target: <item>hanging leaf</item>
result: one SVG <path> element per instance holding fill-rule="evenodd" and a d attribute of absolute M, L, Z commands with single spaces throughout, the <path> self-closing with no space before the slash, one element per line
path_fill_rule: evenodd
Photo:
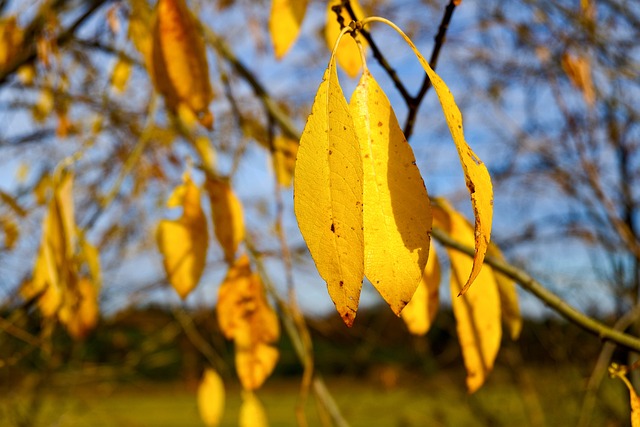
<path fill-rule="evenodd" d="M 352 36 L 342 37 L 336 56 L 338 63 L 348 76 L 352 78 L 356 77 L 362 68 L 361 56 L 356 43 Z M 330 50 L 332 49 L 342 29 L 338 21 L 336 13 L 332 8 L 341 4 L 342 0 L 330 0 L 327 5 L 327 20 L 325 30 L 325 40 Z M 351 0 L 350 4 L 357 18 L 362 20 L 365 16 L 358 0 Z M 341 11 L 341 15 L 344 21 L 344 25 L 348 26 L 352 20 L 346 8 L 342 7 Z M 366 47 L 366 41 L 361 40 L 363 47 Z"/>
<path fill-rule="evenodd" d="M 629 391 L 630 396 L 631 416 L 631 427 L 640 427 L 640 399 L 637 394 L 633 386 L 629 380 L 626 376 L 628 369 L 627 367 L 612 363 L 608 370 L 612 377 L 617 377 L 624 382 Z"/>
<path fill-rule="evenodd" d="M 0 72 L 11 66 L 16 56 L 22 48 L 24 35 L 23 29 L 19 27 L 15 16 L 8 16 L 10 17 L 0 19 Z"/>
<path fill-rule="evenodd" d="M 239 421 L 239 427 L 268 427 L 268 421 L 266 413 L 263 406 L 254 393 L 246 390 L 242 392 L 242 403 L 240 408 Z"/>
<path fill-rule="evenodd" d="M 213 117 L 209 111 L 208 107 L 213 98 L 213 94 L 209 79 L 209 73 L 203 36 L 198 32 L 200 25 L 196 18 L 192 15 L 187 6 L 185 0 L 159 0 L 156 11 L 156 19 L 153 26 L 153 40 L 151 53 L 153 81 L 158 91 L 164 96 L 168 109 L 175 113 L 180 103 L 184 103 L 196 114 L 203 125 L 209 128 L 213 125 Z"/>
<path fill-rule="evenodd" d="M 412 49 L 429 78 L 441 104 L 445 118 L 460 159 L 465 178 L 466 184 L 470 194 L 475 218 L 475 254 L 468 278 L 460 291 L 461 296 L 467 291 L 481 270 L 485 254 L 489 244 L 492 225 L 493 207 L 493 189 L 487 168 L 472 150 L 465 141 L 462 123 L 462 116 L 449 89 L 441 78 L 435 73 L 408 36 L 395 25 L 388 23 L 398 32 Z"/>
<path fill-rule="evenodd" d="M 116 93 L 123 93 L 126 89 L 129 78 L 131 74 L 131 63 L 126 60 L 120 57 L 115 64 L 112 72 L 111 79 L 111 84 Z"/>
<path fill-rule="evenodd" d="M 168 203 L 169 207 L 181 206 L 183 210 L 182 216 L 177 220 L 162 220 L 158 227 L 156 235 L 158 246 L 163 258 L 164 267 L 169 281 L 183 300 L 197 285 L 204 269 L 208 244 L 207 222 L 200 201 L 200 191 L 190 177 L 185 176 L 184 183 L 175 189 Z"/>
<path fill-rule="evenodd" d="M 262 283 L 258 275 L 251 273 L 248 257 L 244 255 L 237 260 L 235 264 L 231 266 L 219 291 L 217 311 L 220 328 L 226 338 L 234 340 L 236 356 L 236 369 L 243 387 L 248 390 L 258 389 L 273 370 L 278 359 L 278 351 L 271 345 L 279 339 L 280 333 L 278 319 L 275 313 L 267 301 Z"/>
<path fill-rule="evenodd" d="M 369 71 L 365 69 L 352 97 L 350 107 L 360 146 L 363 177 L 364 273 L 397 315 L 412 298 L 425 269 L 429 252 L 431 225 L 431 204 L 423 181 L 415 162 L 415 157 L 401 130 L 388 99 Z"/>
<path fill-rule="evenodd" d="M 435 247 L 431 246 L 428 261 L 419 284 L 411 300 L 402 311 L 401 316 L 411 334 L 421 336 L 425 335 L 429 330 L 434 321 L 439 305 L 439 288 L 441 276 L 440 268 L 437 256 L 435 251 Z"/>
<path fill-rule="evenodd" d="M 209 195 L 213 221 L 216 237 L 224 252 L 225 259 L 229 264 L 233 263 L 240 243 L 244 240 L 245 232 L 243 210 L 242 204 L 233 191 L 228 182 L 208 177 L 205 183 L 205 188 Z"/>
<path fill-rule="evenodd" d="M 197 397 L 198 409 L 203 423 L 208 427 L 214 427 L 219 425 L 224 411 L 225 399 L 225 391 L 223 381 L 216 371 L 208 367 L 204 373 L 198 388 Z"/>
<path fill-rule="evenodd" d="M 595 91 L 591 76 L 591 69 L 589 59 L 584 56 L 575 55 L 568 53 L 564 53 L 561 60 L 561 66 L 572 84 L 582 92 L 586 104 L 591 108 L 595 103 Z"/>
<path fill-rule="evenodd" d="M 77 287 L 71 290 L 65 294 L 65 300 L 59 312 L 59 317 L 60 321 L 66 328 L 70 336 L 77 340 L 86 338 L 89 332 L 94 329 L 99 319 L 98 294 L 96 286 L 89 280 L 85 278 L 80 278 L 77 283 Z"/>
<path fill-rule="evenodd" d="M 307 9 L 308 0 L 272 0 L 269 24 L 269 29 L 275 53 L 276 58 L 280 59 L 286 54 L 297 38 Z"/>
<path fill-rule="evenodd" d="M 501 335 L 501 321 L 500 300 L 497 285 L 492 270 L 486 266 L 479 273 L 476 286 L 463 295 L 459 295 L 464 281 L 473 261 L 469 256 L 453 249 L 447 249 L 451 266 L 451 276 L 450 283 L 452 298 L 452 306 L 456 322 L 457 332 L 467 373 L 467 388 L 471 394 L 483 385 L 493 366 L 500 345 Z M 434 226 L 440 227 L 448 233 L 459 243 L 471 246 L 474 241 L 474 230 L 464 217 L 456 211 L 444 199 L 438 199 L 433 211 L 434 215 Z"/>
<path fill-rule="evenodd" d="M 128 37 L 132 42 L 135 47 L 141 54 L 150 73 L 153 79 L 152 64 L 152 48 L 153 44 L 152 31 L 153 24 L 152 19 L 153 13 L 146 0 L 129 0 L 130 9 L 131 7 L 128 23 Z"/>
<path fill-rule="evenodd" d="M 359 146 L 349 108 L 338 81 L 335 61 L 332 57 L 316 95 L 311 112 L 302 135 L 297 156 L 294 183 L 294 208 L 300 229 L 321 277 L 327 282 L 328 291 L 341 317 L 349 327 L 353 324 L 358 306 L 364 271 L 364 246 L 362 208 L 362 178 L 363 174 Z"/>
<path fill-rule="evenodd" d="M 272 153 L 272 161 L 277 180 L 280 185 L 287 187 L 291 185 L 295 166 L 295 161 L 299 145 L 298 141 L 282 136 L 277 136 L 274 140 L 274 150 Z"/>
<path fill-rule="evenodd" d="M 502 274 L 492 269 L 495 276 L 495 280 L 497 284 L 500 297 L 502 318 L 509 332 L 511 340 L 517 340 L 522 329 L 522 319 L 519 306 L 516 286 L 515 282 Z M 503 260 L 504 258 L 501 252 L 497 246 L 492 243 L 489 246 L 487 253 L 491 256 L 498 259 Z M 482 268 L 489 268 L 487 265 Z"/>

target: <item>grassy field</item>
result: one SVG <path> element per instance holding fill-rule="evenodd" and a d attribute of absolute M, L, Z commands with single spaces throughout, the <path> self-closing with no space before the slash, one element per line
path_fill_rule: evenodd
<path fill-rule="evenodd" d="M 347 378 L 328 378 L 326 382 L 344 416 L 352 426 L 535 426 L 575 426 L 580 412 L 584 379 L 570 369 L 545 368 L 529 368 L 518 375 L 499 369 L 479 392 L 469 397 L 464 389 L 464 379 L 459 371 L 452 373 L 440 372 L 431 376 L 418 376 L 405 373 L 396 377 L 388 373 L 363 379 Z M 197 411 L 194 387 L 183 384 L 150 383 L 134 384 L 97 383 L 93 386 L 68 386 L 42 390 L 34 401 L 34 395 L 19 391 L 9 392 L 0 398 L 0 425 L 32 427 L 190 427 L 202 426 Z M 271 427 L 296 425 L 295 409 L 298 398 L 299 384 L 297 380 L 272 379 L 257 393 L 266 408 Z M 620 382 L 605 379 L 590 425 L 611 427 L 628 425 L 629 408 L 628 395 Z M 237 425 L 241 393 L 236 383 L 227 386 L 227 398 L 223 426 Z M 310 426 L 321 426 L 315 402 L 311 398 L 306 406 Z"/>

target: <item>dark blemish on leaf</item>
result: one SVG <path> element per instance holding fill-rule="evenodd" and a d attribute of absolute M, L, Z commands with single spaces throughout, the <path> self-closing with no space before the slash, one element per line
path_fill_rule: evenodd
<path fill-rule="evenodd" d="M 456 126 L 459 128 L 457 129 L 462 129 L 462 126 L 460 125 Z"/>
<path fill-rule="evenodd" d="M 344 286 L 344 283 L 341 279 L 339 282 L 339 286 L 342 287 Z"/>
<path fill-rule="evenodd" d="M 343 126 L 343 130 L 347 130 L 346 126 Z"/>
<path fill-rule="evenodd" d="M 369 154 L 364 154 L 366 155 L 363 157 L 368 158 L 371 156 Z"/>
<path fill-rule="evenodd" d="M 414 166 L 416 166 L 416 161 L 415 160 L 410 163 Z"/>
<path fill-rule="evenodd" d="M 467 183 L 467 187 L 468 187 L 470 193 L 473 194 L 475 193 L 475 186 L 473 182 L 472 181 L 468 181 Z"/>
<path fill-rule="evenodd" d="M 379 280 L 378 281 L 377 279 L 376 284 L 379 284 Z"/>
<path fill-rule="evenodd" d="M 331 232 L 335 233 L 335 226 L 332 222 L 330 229 L 331 229 Z"/>
<path fill-rule="evenodd" d="M 383 125 L 382 122 L 379 121 L 378 123 L 378 127 L 381 127 Z"/>
<path fill-rule="evenodd" d="M 329 150 L 328 153 L 330 156 L 332 154 L 332 150 Z"/>

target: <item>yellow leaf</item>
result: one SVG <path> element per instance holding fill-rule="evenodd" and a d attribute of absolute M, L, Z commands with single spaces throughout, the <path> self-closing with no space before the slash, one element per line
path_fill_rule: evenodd
<path fill-rule="evenodd" d="M 196 137 L 194 145 L 202 161 L 203 166 L 208 170 L 212 171 L 216 169 L 216 154 L 209 138 L 202 136 Z"/>
<path fill-rule="evenodd" d="M 274 151 L 272 154 L 272 161 L 277 180 L 280 185 L 287 187 L 291 185 L 295 166 L 295 161 L 299 145 L 298 141 L 282 136 L 277 136 L 274 141 Z"/>
<path fill-rule="evenodd" d="M 204 424 L 209 427 L 214 427 L 219 425 L 223 414 L 225 402 L 225 391 L 223 382 L 221 378 L 215 370 L 209 368 L 204 371 L 203 377 L 198 388 L 197 397 L 197 401 L 200 415 Z"/>
<path fill-rule="evenodd" d="M 0 71 L 12 65 L 17 53 L 19 52 L 23 43 L 24 33 L 23 29 L 19 27 L 15 16 L 11 16 L 4 19 L 0 19 Z"/>
<path fill-rule="evenodd" d="M 613 363 L 609 366 L 608 371 L 612 377 L 617 377 L 622 380 L 628 389 L 630 394 L 631 417 L 631 427 L 640 427 L 640 399 L 635 391 L 634 387 L 626 376 L 629 369 L 625 366 L 621 366 L 615 363 Z"/>
<path fill-rule="evenodd" d="M 184 214 L 177 220 L 162 220 L 158 227 L 156 235 L 159 249 L 163 256 L 164 266 L 169 281 L 183 300 L 196 287 L 204 269 L 208 244 L 208 236 L 206 218 L 200 204 L 200 190 L 189 177 L 185 177 L 185 182 L 176 189 L 174 193 L 182 193 L 181 204 Z"/>
<path fill-rule="evenodd" d="M 97 296 L 98 294 L 96 286 L 86 278 L 80 278 L 77 283 L 77 287 L 66 293 L 64 304 L 59 313 L 60 322 L 64 324 L 70 336 L 77 340 L 85 338 L 91 330 L 95 329 L 99 316 L 99 312 Z"/>
<path fill-rule="evenodd" d="M 522 328 L 522 320 L 518 300 L 516 285 L 512 280 L 500 273 L 494 270 L 495 280 L 498 287 L 500 297 L 502 318 L 506 325 L 511 339 L 514 340 L 518 339 Z M 487 253 L 493 257 L 500 259 L 505 259 L 497 246 L 492 243 L 489 246 Z M 489 268 L 488 265 L 482 268 Z"/>
<path fill-rule="evenodd" d="M 434 320 L 437 313 L 439 302 L 439 287 L 441 276 L 439 262 L 435 251 L 435 247 L 431 246 L 430 251 L 429 258 L 420 282 L 417 289 L 411 300 L 402 311 L 401 316 L 407 326 L 410 333 L 420 336 L 425 335 L 429 330 Z"/>
<path fill-rule="evenodd" d="M 462 122 L 462 116 L 449 89 L 441 78 L 435 73 L 410 39 L 396 25 L 390 25 L 401 35 L 414 52 L 429 78 L 441 104 L 446 121 L 457 150 L 465 177 L 466 184 L 470 194 L 475 218 L 475 237 L 474 242 L 475 254 L 468 278 L 461 289 L 460 294 L 464 294 L 480 272 L 489 243 L 492 225 L 493 207 L 493 189 L 487 168 L 472 150 L 465 141 Z"/>
<path fill-rule="evenodd" d="M 303 21 L 307 6 L 308 0 L 272 0 L 269 24 L 269 29 L 275 53 L 276 58 L 280 59 L 285 55 L 298 36 Z"/>
<path fill-rule="evenodd" d="M 238 248 L 244 237 L 245 230 L 244 226 L 243 209 L 242 204 L 233 191 L 229 183 L 224 181 L 208 178 L 205 184 L 205 188 L 209 195 L 216 238 L 224 251 L 225 259 L 229 264 L 233 263 Z"/>
<path fill-rule="evenodd" d="M 591 76 L 591 71 L 589 59 L 583 56 L 578 56 L 567 53 L 564 53 L 561 60 L 561 64 L 562 68 L 567 75 L 573 85 L 579 89 L 583 94 L 584 100 L 589 107 L 593 106 L 595 102 L 595 91 Z"/>
<path fill-rule="evenodd" d="M 316 95 L 311 112 L 302 135 L 297 156 L 294 183 L 294 208 L 300 230 L 304 238 L 321 277 L 327 282 L 328 291 L 341 317 L 349 327 L 353 324 L 358 306 L 364 271 L 364 247 L 362 207 L 362 178 L 363 174 L 359 146 L 349 108 L 338 81 L 335 61 L 332 57 Z"/>
<path fill-rule="evenodd" d="M 471 394 L 482 386 L 493 367 L 496 355 L 499 349 L 501 337 L 501 321 L 500 300 L 497 285 L 492 270 L 486 265 L 479 273 L 476 286 L 463 295 L 458 295 L 473 261 L 468 255 L 452 249 L 447 249 L 451 265 L 451 282 L 452 306 L 456 320 L 457 332 L 467 373 L 467 388 Z M 474 242 L 474 232 L 471 226 L 462 215 L 449 206 L 447 202 L 440 199 L 433 209 L 434 217 L 434 225 L 442 228 L 461 244 L 470 245 Z"/>
<path fill-rule="evenodd" d="M 153 80 L 157 89 L 165 98 L 168 109 L 175 113 L 180 103 L 186 104 L 199 118 L 204 126 L 211 127 L 213 120 L 208 107 L 213 98 L 213 94 L 209 79 L 209 74 L 204 41 L 199 31 L 199 23 L 189 10 L 185 0 L 159 0 L 156 11 L 156 19 L 153 27 L 152 60 L 152 70 Z"/>
<path fill-rule="evenodd" d="M 242 403 L 240 408 L 239 421 L 239 427 L 268 427 L 268 421 L 266 413 L 261 403 L 253 392 L 244 390 L 242 394 Z"/>
<path fill-rule="evenodd" d="M 354 39 L 350 35 L 342 38 L 336 55 L 338 63 L 350 78 L 356 78 L 362 67 L 360 52 Z M 330 50 L 332 49 L 336 41 L 341 30 L 340 25 L 338 22 L 336 13 L 331 8 L 341 4 L 341 0 L 330 0 L 327 5 L 327 21 L 325 29 L 325 40 Z M 363 10 L 357 0 L 351 0 L 350 3 L 356 17 L 360 20 L 365 17 Z M 344 23 L 347 27 L 352 20 L 347 11 L 343 6 L 341 13 Z M 363 47 L 367 46 L 366 41 L 360 39 Z"/>
<path fill-rule="evenodd" d="M 245 255 L 237 260 L 235 264 L 231 266 L 223 283 L 220 288 L 217 309 L 218 320 L 221 330 L 227 339 L 234 339 L 236 355 L 236 369 L 243 387 L 248 390 L 258 389 L 273 370 L 278 359 L 278 351 L 271 345 L 279 339 L 280 332 L 277 316 L 266 300 L 262 283 L 257 275 L 252 274 L 247 256 Z"/>
<path fill-rule="evenodd" d="M 11 250 L 14 248 L 17 241 L 19 237 L 19 231 L 18 224 L 14 220 L 6 216 L 2 216 L 4 217 L 0 217 L 0 227 L 3 231 L 5 236 L 4 239 L 4 248 L 7 250 Z"/>
<path fill-rule="evenodd" d="M 120 57 L 114 66 L 111 77 L 111 83 L 114 89 L 117 93 L 121 93 L 125 91 L 131 72 L 131 64 L 127 61 L 121 58 Z"/>
<path fill-rule="evenodd" d="M 151 70 L 151 62 L 153 40 L 151 36 L 152 32 L 152 13 L 147 0 L 129 0 L 131 11 L 128 22 L 128 37 L 132 42 L 135 47 L 142 55 L 148 68 Z"/>
<path fill-rule="evenodd" d="M 350 107 L 360 146 L 363 172 L 363 196 L 364 252 L 365 256 L 364 273 L 397 315 L 411 299 L 419 283 L 426 265 L 429 252 L 431 225 L 431 204 L 423 181 L 415 162 L 415 157 L 401 130 L 388 99 L 369 71 L 365 69 L 352 97 Z"/>

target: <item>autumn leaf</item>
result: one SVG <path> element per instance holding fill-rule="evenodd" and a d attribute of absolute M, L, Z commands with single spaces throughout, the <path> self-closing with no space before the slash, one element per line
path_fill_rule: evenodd
<path fill-rule="evenodd" d="M 591 69 L 589 59 L 584 56 L 574 55 L 567 53 L 563 53 L 561 60 L 561 66 L 572 84 L 582 92 L 585 102 L 589 107 L 593 107 L 595 100 L 595 91 L 591 75 Z"/>
<path fill-rule="evenodd" d="M 467 372 L 467 388 L 471 394 L 482 386 L 493 367 L 496 355 L 499 349 L 501 337 L 501 320 L 500 299 L 497 285 L 492 270 L 486 266 L 478 274 L 476 286 L 463 295 L 459 295 L 473 260 L 464 253 L 451 249 L 447 249 L 451 265 L 451 274 L 450 283 L 452 298 L 452 306 L 455 318 L 458 337 L 461 346 L 464 362 Z M 474 241 L 474 230 L 464 217 L 449 206 L 446 201 L 439 199 L 434 207 L 434 226 L 440 227 L 448 233 L 459 243 L 471 246 Z"/>
<path fill-rule="evenodd" d="M 153 40 L 151 54 L 152 77 L 158 91 L 164 96 L 168 109 L 175 113 L 180 103 L 184 103 L 196 114 L 203 125 L 210 128 L 213 123 L 213 117 L 209 111 L 209 105 L 213 98 L 213 94 L 209 78 L 209 73 L 204 41 L 199 31 L 199 23 L 189 10 L 185 0 L 159 0 L 156 11 L 156 17 L 153 27 Z"/>
<path fill-rule="evenodd" d="M 197 286 L 205 266 L 208 243 L 207 221 L 201 206 L 199 189 L 189 176 L 185 176 L 184 183 L 177 187 L 170 198 L 168 203 L 169 207 L 181 206 L 183 210 L 182 216 L 176 220 L 162 220 L 158 227 L 156 235 L 158 246 L 163 258 L 163 264 L 169 281 L 183 300 Z"/>
<path fill-rule="evenodd" d="M 246 390 L 242 392 L 242 402 L 239 415 L 239 427 L 268 427 L 268 421 L 266 413 L 263 406 L 254 393 Z"/>
<path fill-rule="evenodd" d="M 631 415 L 630 415 L 632 427 L 640 427 L 640 399 L 637 394 L 633 386 L 629 380 L 626 376 L 628 369 L 627 367 L 612 363 L 608 369 L 611 376 L 616 377 L 623 381 L 629 391 L 630 397 Z"/>
<path fill-rule="evenodd" d="M 488 170 L 484 164 L 466 143 L 463 130 L 462 116 L 449 89 L 443 80 L 436 74 L 414 44 L 405 33 L 389 21 L 384 21 L 398 32 L 411 48 L 428 76 L 440 102 L 449 129 L 456 147 L 465 177 L 466 184 L 470 194 L 475 218 L 475 237 L 474 242 L 475 254 L 468 278 L 460 290 L 461 296 L 465 293 L 481 271 L 485 254 L 489 244 L 492 225 L 493 207 L 493 190 Z"/>
<path fill-rule="evenodd" d="M 341 39 L 336 55 L 338 63 L 348 76 L 352 78 L 356 77 L 362 68 L 361 55 L 355 40 L 349 36 Z M 332 8 L 341 4 L 342 0 L 330 0 L 327 5 L 327 21 L 325 29 L 325 38 L 328 48 L 332 49 L 341 31 L 340 23 L 339 25 L 336 14 Z M 365 15 L 358 1 L 356 0 L 351 0 L 350 4 L 355 14 L 358 19 L 363 19 Z M 352 20 L 346 8 L 342 7 L 341 11 L 341 15 L 344 20 L 344 24 L 348 26 Z M 366 47 L 366 41 L 361 41 L 363 47 Z"/>
<path fill-rule="evenodd" d="M 365 69 L 352 97 L 350 107 L 360 146 L 363 175 L 364 274 L 379 292 L 397 316 L 413 296 L 425 268 L 429 252 L 431 224 L 431 204 L 423 181 L 415 162 L 415 157 L 401 130 L 388 99 L 369 71 Z"/>
<path fill-rule="evenodd" d="M 495 280 L 497 284 L 500 297 L 502 317 L 509 332 L 510 338 L 515 341 L 518 338 L 522 329 L 522 320 L 519 306 L 516 286 L 515 282 L 497 271 L 492 269 L 495 276 Z M 497 259 L 504 260 L 502 253 L 496 245 L 491 243 L 488 249 L 487 254 Z M 489 268 L 487 265 L 482 268 Z"/>
<path fill-rule="evenodd" d="M 126 89 L 127 84 L 131 73 L 131 63 L 126 60 L 120 57 L 115 64 L 112 72 L 111 79 L 111 84 L 115 92 L 119 93 L 123 93 Z"/>
<path fill-rule="evenodd" d="M 275 53 L 276 58 L 280 59 L 286 54 L 297 38 L 304 18 L 307 7 L 308 0 L 272 0 L 269 24 L 269 29 Z"/>
<path fill-rule="evenodd" d="M 11 16 L 6 18 L 0 19 L 0 72 L 13 64 L 12 63 L 19 52 L 23 43 L 24 33 L 23 29 L 18 24 L 16 16 Z"/>
<path fill-rule="evenodd" d="M 341 317 L 349 327 L 353 324 L 358 306 L 364 271 L 364 246 L 362 208 L 362 180 L 363 174 L 359 146 L 349 108 L 338 81 L 335 61 L 332 57 L 316 95 L 312 108 L 301 138 L 297 156 L 294 180 L 294 208 L 299 227 L 320 275 L 327 283 L 328 291 Z"/>
<path fill-rule="evenodd" d="M 86 337 L 90 331 L 94 329 L 99 319 L 98 294 L 97 288 L 91 281 L 86 278 L 80 278 L 77 283 L 77 286 L 66 293 L 64 303 L 61 308 L 58 315 L 61 323 L 65 326 L 70 336 L 76 339 L 82 339 Z"/>
<path fill-rule="evenodd" d="M 217 372 L 211 368 L 207 368 L 204 372 L 203 376 L 198 388 L 197 395 L 197 400 L 199 412 L 202 420 L 205 425 L 209 427 L 214 427 L 219 425 L 223 414 L 225 402 L 225 391 L 223 381 Z"/>
<path fill-rule="evenodd" d="M 278 319 L 275 313 L 267 301 L 262 283 L 258 275 L 251 273 L 248 257 L 244 255 L 238 259 L 234 265 L 230 267 L 226 277 L 219 290 L 217 310 L 219 327 L 227 339 L 234 339 L 236 370 L 244 389 L 251 390 L 259 388 L 273 370 L 278 359 L 278 351 L 272 346 L 279 338 L 280 333 Z"/>
<path fill-rule="evenodd" d="M 282 136 L 278 136 L 274 138 L 272 157 L 273 166 L 278 183 L 283 186 L 287 187 L 291 185 L 295 166 L 296 157 L 299 146 L 298 141 Z"/>
<path fill-rule="evenodd" d="M 429 330 L 435 319 L 439 304 L 439 288 L 441 276 L 439 262 L 435 251 L 435 247 L 431 246 L 428 261 L 417 288 L 411 300 L 403 309 L 401 316 L 411 334 L 421 336 L 425 335 Z"/>
<path fill-rule="evenodd" d="M 205 183 L 205 189 L 209 196 L 215 233 L 216 237 L 224 252 L 225 259 L 229 264 L 233 263 L 239 244 L 243 241 L 245 233 L 243 208 L 241 203 L 233 191 L 228 182 L 222 180 L 209 177 Z"/>

